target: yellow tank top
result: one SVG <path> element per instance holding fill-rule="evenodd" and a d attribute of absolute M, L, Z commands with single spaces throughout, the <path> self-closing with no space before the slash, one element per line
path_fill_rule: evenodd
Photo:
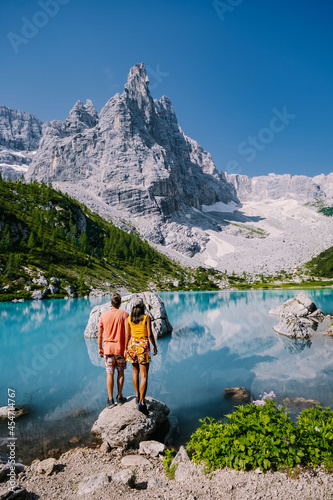
<path fill-rule="evenodd" d="M 140 323 L 136 324 L 132 323 L 130 315 L 128 318 L 128 322 L 131 330 L 131 336 L 137 338 L 141 338 L 148 337 L 147 327 L 146 322 L 147 315 L 143 315 L 143 319 Z"/>

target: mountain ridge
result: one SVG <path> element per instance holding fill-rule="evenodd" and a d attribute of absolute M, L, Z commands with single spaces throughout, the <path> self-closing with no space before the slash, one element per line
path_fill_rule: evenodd
<path fill-rule="evenodd" d="M 310 177 L 271 174 L 252 178 L 242 175 L 218 172 L 210 154 L 182 131 L 171 103 L 166 96 L 154 100 L 149 91 L 149 81 L 143 62 L 132 67 L 122 93 L 111 97 L 99 113 L 89 99 L 84 103 L 77 101 L 64 121 L 54 120 L 49 123 L 42 122 L 32 115 L 26 114 L 21 130 L 28 145 L 26 150 L 8 151 L 9 142 L 1 144 L 1 135 L 8 137 L 8 120 L 0 123 L 0 169 L 4 177 L 18 178 L 24 173 L 27 179 L 48 182 L 82 202 L 94 211 L 128 230 L 134 228 L 161 251 L 189 265 L 206 265 L 229 271 L 274 272 L 285 267 L 292 268 L 304 262 L 333 244 L 332 220 L 317 212 L 315 204 L 319 201 L 330 205 L 333 199 L 333 174 Z M 15 126 L 13 138 L 19 136 L 20 126 Z M 19 119 L 20 113 L 13 110 L 14 121 Z"/>

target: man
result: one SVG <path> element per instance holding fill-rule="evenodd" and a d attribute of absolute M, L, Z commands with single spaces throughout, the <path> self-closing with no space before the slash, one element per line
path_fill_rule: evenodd
<path fill-rule="evenodd" d="M 105 358 L 105 362 L 107 374 L 107 382 L 108 398 L 107 407 L 110 408 L 116 406 L 113 398 L 114 378 L 114 374 L 116 367 L 118 372 L 117 383 L 118 394 L 116 400 L 118 405 L 122 405 L 127 399 L 122 396 L 122 392 L 124 381 L 124 371 L 126 368 L 126 361 L 124 356 L 125 338 L 125 322 L 129 313 L 119 309 L 121 302 L 121 296 L 118 294 L 114 294 L 111 301 L 112 309 L 101 314 L 99 322 L 98 333 L 99 356 Z M 104 334 L 104 344 L 103 341 L 103 332 Z"/>

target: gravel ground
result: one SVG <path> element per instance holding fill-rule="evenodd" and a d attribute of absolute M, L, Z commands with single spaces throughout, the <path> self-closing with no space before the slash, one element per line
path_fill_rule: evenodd
<path fill-rule="evenodd" d="M 225 469 L 216 471 L 211 474 L 204 474 L 202 467 L 189 463 L 179 463 L 174 480 L 167 479 L 162 462 L 162 457 L 146 457 L 149 463 L 128 467 L 134 471 L 135 484 L 131 486 L 113 480 L 89 493 L 80 494 L 78 488 L 80 481 L 94 474 L 106 473 L 111 478 L 126 468 L 121 462 L 122 456 L 137 453 L 132 451 L 112 450 L 109 454 L 98 449 L 78 448 L 67 452 L 57 460 L 53 473 L 48 476 L 38 473 L 38 461 L 26 467 L 25 471 L 19 474 L 17 482 L 28 491 L 27 499 L 90 499 L 120 498 L 125 499 L 185 499 L 190 500 L 201 499 L 246 500 L 244 499 L 325 500 L 333 499 L 333 473 L 325 473 L 322 469 L 308 470 L 296 470 L 293 477 L 288 477 L 286 472 L 265 473 L 236 471 Z"/>

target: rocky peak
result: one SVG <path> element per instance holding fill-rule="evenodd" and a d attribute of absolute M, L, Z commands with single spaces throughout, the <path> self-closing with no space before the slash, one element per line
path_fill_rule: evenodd
<path fill-rule="evenodd" d="M 65 122 L 66 131 L 72 133 L 81 132 L 85 129 L 94 127 L 98 121 L 98 115 L 96 110 L 91 100 L 87 101 L 87 105 L 83 105 L 82 101 L 78 100 L 70 112 Z"/>
<path fill-rule="evenodd" d="M 98 120 L 98 113 L 91 99 L 87 99 L 85 104 L 84 107 L 89 115 L 90 115 L 97 120 Z"/>
<path fill-rule="evenodd" d="M 33 151 L 37 149 L 43 132 L 43 127 L 44 123 L 35 116 L 29 113 L 17 110 L 11 109 L 0 104 L 0 146 L 18 151 Z"/>
<path fill-rule="evenodd" d="M 156 114 L 153 100 L 149 90 L 149 79 L 144 64 L 140 63 L 132 67 L 128 76 L 128 80 L 124 87 L 124 96 L 132 112 L 135 124 L 140 127 L 140 117 L 144 122 L 147 127 L 154 121 L 155 114 Z"/>

